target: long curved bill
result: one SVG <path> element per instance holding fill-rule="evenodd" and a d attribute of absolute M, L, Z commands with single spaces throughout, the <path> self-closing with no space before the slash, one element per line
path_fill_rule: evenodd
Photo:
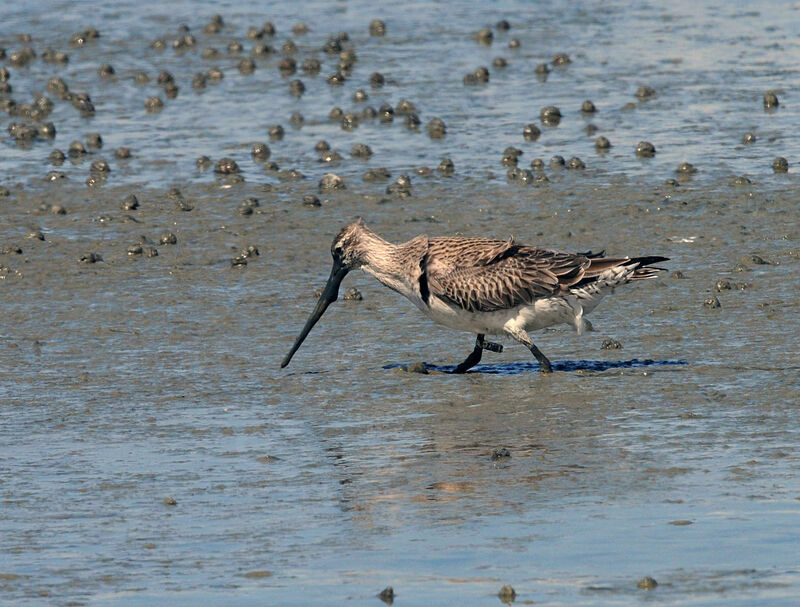
<path fill-rule="evenodd" d="M 300 347 L 314 326 L 322 316 L 330 304 L 337 300 L 339 288 L 342 281 L 349 271 L 349 269 L 343 266 L 338 259 L 334 259 L 333 265 L 330 276 L 314 309 L 308 319 L 305 325 L 288 354 L 286 355 L 281 364 L 281 369 L 287 366 L 295 353 Z"/>

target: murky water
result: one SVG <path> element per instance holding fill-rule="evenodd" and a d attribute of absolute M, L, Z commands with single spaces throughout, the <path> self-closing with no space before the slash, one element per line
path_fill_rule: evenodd
<path fill-rule="evenodd" d="M 517 604 L 572 605 L 794 605 L 800 592 L 800 467 L 797 448 L 800 199 L 794 167 L 800 155 L 794 64 L 800 45 L 800 13 L 792 4 L 708 3 L 586 3 L 534 8 L 525 3 L 377 6 L 364 2 L 272 3 L 268 12 L 237 2 L 17 3 L 6 9 L 0 35 L 13 98 L 20 105 L 43 93 L 54 99 L 55 140 L 19 145 L 5 135 L 0 152 L 0 287 L 2 298 L 0 333 L 0 603 L 16 605 L 381 604 L 377 593 L 392 585 L 397 605 L 498 604 L 500 586 L 513 585 Z M 286 370 L 278 369 L 328 273 L 330 238 L 356 215 L 393 242 L 421 233 L 491 235 L 565 249 L 669 256 L 670 275 L 619 291 L 590 316 L 596 330 L 580 337 L 560 326 L 533 336 L 557 372 L 542 378 L 526 349 L 511 343 L 463 377 L 445 374 L 472 349 L 473 338 L 432 325 L 407 302 L 362 274 L 346 278 L 365 299 L 334 304 Z M 332 106 L 355 112 L 406 99 L 415 102 L 420 132 L 368 119 L 349 132 L 327 118 Z M 358 59 L 343 87 L 326 84 L 338 59 L 320 50 L 330 35 L 346 30 Z M 502 152 L 511 144 L 523 150 L 520 168 L 542 157 L 549 182 L 528 186 L 507 182 Z M 253 75 L 236 69 L 255 43 L 244 34 L 269 19 L 276 24 L 275 54 L 257 59 Z M 319 76 L 279 74 L 280 46 L 290 37 L 298 45 L 297 64 L 312 56 L 323 63 Z M 54 75 L 91 96 L 96 115 L 86 118 L 46 89 Z M 53 167 L 47 155 L 99 131 L 105 145 L 85 158 Z M 245 182 L 232 184 L 194 166 L 200 155 L 237 160 Z M 307 179 L 287 181 L 249 156 L 253 143 L 268 142 L 279 168 L 300 170 Z M 343 176 L 348 190 L 319 194 L 316 182 L 329 170 Z M 344 158 L 334 167 L 318 162 L 314 144 L 324 138 Z M 402 172 L 411 175 L 413 196 L 399 199 L 384 190 Z M 89 165 L 100 157 L 112 166 L 107 181 L 88 188 Z M 190 26 L 198 45 L 177 53 L 170 46 L 181 24 Z M 583 159 L 587 170 L 555 170 L 546 166 L 553 154 Z M 573 60 L 538 80 L 533 69 L 561 51 Z M 191 77 L 218 65 L 224 80 L 194 91 Z M 174 75 L 180 94 L 168 100 L 154 78 L 164 69 Z M 482 65 L 490 68 L 490 83 L 465 87 L 461 78 Z M 564 117 L 557 128 L 541 125 L 539 110 L 556 104 Z M 28 45 L 39 55 L 25 67 L 11 65 L 10 54 Z M 77 49 L 69 37 L 93 25 L 102 36 Z M 376 166 L 389 169 L 392 181 L 366 184 L 360 176 Z M 70 52 L 66 67 L 41 60 L 45 47 Z M 448 125 L 445 139 L 430 139 L 425 124 L 437 116 Z M 638 160 L 633 151 L 641 139 L 656 145 L 656 157 Z M 250 244 L 261 252 L 236 269 L 230 260 Z M 354 143 L 367 143 L 375 153 L 367 161 L 349 157 Z M 681 161 L 695 164 L 697 174 L 670 184 Z M 477 45 L 472 35 L 485 26 L 495 32 L 492 46 Z M 202 31 L 216 11 L 227 23 L 218 35 Z M 143 100 L 157 94 L 166 102 L 160 113 L 146 113 Z M 456 174 L 447 178 L 434 170 L 444 156 L 453 159 Z M 127 254 L 135 244 L 158 249 L 154 258 Z M 372 18 L 385 19 L 386 36 L 369 36 Z M 298 99 L 288 94 L 292 79 L 302 79 L 307 91 Z M 383 89 L 370 88 L 369 75 L 379 70 L 388 79 Z M 776 90 L 781 106 L 766 112 L 762 97 Z M 247 196 L 260 199 L 251 216 L 237 211 Z M 543 130 L 534 143 L 521 137 L 528 122 Z M 104 62 L 115 66 L 115 78 L 102 79 L 96 71 Z M 658 97 L 640 102 L 634 92 L 646 84 Z M 789 159 L 789 173 L 772 173 L 777 156 Z M 427 363 L 427 376 L 402 370 L 419 360 Z M 119 209 L 130 192 L 140 199 L 137 210 Z M 603 155 L 593 145 L 601 134 L 614 145 Z M 181 210 L 170 187 L 178 187 L 192 211 Z M 284 140 L 270 141 L 268 128 L 283 124 Z M 26 118 L 0 113 L 3 130 Z M 119 145 L 132 148 L 129 161 L 113 157 Z M 599 108 L 593 116 L 579 112 L 586 98 Z M 636 587 L 645 575 L 659 582 L 653 590 Z M 618 339 L 623 349 L 600 349 L 605 338 Z M 300 129 L 288 123 L 293 111 L 306 118 Z M 138 70 L 152 77 L 147 85 L 133 83 Z M 226 50 L 233 39 L 244 44 L 240 55 Z M 290 33 L 299 21 L 309 24 L 308 34 Z M 303 205 L 306 195 L 318 195 L 322 206 Z M 352 101 L 357 88 L 368 92 L 366 103 Z M 91 252 L 103 257 L 96 264 L 78 261 Z M 67 178 L 46 182 L 50 170 Z M 170 231 L 177 244 L 159 242 Z M 511 30 L 493 27 L 505 17 Z"/>

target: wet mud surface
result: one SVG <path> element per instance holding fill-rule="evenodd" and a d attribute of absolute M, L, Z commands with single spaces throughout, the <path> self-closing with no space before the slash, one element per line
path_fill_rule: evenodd
<path fill-rule="evenodd" d="M 587 3 L 557 11 L 534 11 L 523 4 L 381 7 L 358 3 L 275 4 L 266 15 L 241 2 L 227 3 L 219 23 L 213 3 L 120 3 L 78 11 L 69 3 L 15 4 L 0 30 L 0 174 L 0 427 L 1 604 L 17 605 L 286 604 L 477 604 L 613 605 L 652 601 L 667 605 L 793 605 L 800 591 L 798 426 L 800 281 L 797 103 L 790 65 L 798 49 L 797 10 L 781 4 L 759 7 Z M 491 236 L 567 250 L 670 257 L 663 277 L 617 290 L 588 317 L 595 329 L 579 337 L 564 325 L 532 335 L 556 372 L 544 377 L 526 349 L 512 342 L 461 377 L 447 373 L 471 351 L 475 337 L 435 326 L 406 301 L 362 273 L 348 276 L 342 288 L 361 292 L 333 305 L 285 370 L 279 368 L 330 270 L 330 241 L 340 227 L 357 217 L 392 242 L 421 234 Z"/>

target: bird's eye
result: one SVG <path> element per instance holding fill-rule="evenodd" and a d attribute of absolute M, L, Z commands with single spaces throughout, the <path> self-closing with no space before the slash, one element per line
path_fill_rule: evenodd
<path fill-rule="evenodd" d="M 342 256 L 343 254 L 343 247 L 340 245 L 338 245 L 334 247 L 334 253 L 338 256 Z"/>

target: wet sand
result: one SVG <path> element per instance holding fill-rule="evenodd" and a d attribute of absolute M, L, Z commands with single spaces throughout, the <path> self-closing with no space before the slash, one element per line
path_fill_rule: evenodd
<path fill-rule="evenodd" d="M 0 288 L 2 300 L 0 411 L 2 425 L 0 602 L 7 604 L 281 604 L 380 603 L 379 592 L 391 585 L 397 604 L 496 604 L 502 586 L 511 584 L 516 604 L 611 605 L 643 600 L 701 605 L 793 605 L 798 593 L 798 331 L 800 232 L 791 77 L 778 59 L 791 57 L 798 39 L 784 6 L 750 12 L 681 4 L 672 10 L 588 4 L 561 14 L 530 15 L 517 5 L 379 11 L 356 5 L 277 5 L 269 16 L 235 3 L 217 34 L 203 32 L 216 9 L 178 4 L 171 16 L 155 5 L 100 7 L 96 18 L 42 10 L 36 23 L 16 8 L 0 36 L 13 97 L 21 105 L 44 93 L 55 105 L 42 121 L 0 112 L 2 123 L 55 124 L 57 137 L 19 144 L 8 133 L 0 160 Z M 329 273 L 331 237 L 355 216 L 395 243 L 422 233 L 487 235 L 561 249 L 668 256 L 668 274 L 618 291 L 589 316 L 595 330 L 579 337 L 564 325 L 532 336 L 556 368 L 544 378 L 524 347 L 511 343 L 463 377 L 444 374 L 471 350 L 474 338 L 435 326 L 403 299 L 361 273 L 345 279 L 364 299 L 336 302 L 285 371 L 278 368 Z M 357 59 L 342 87 L 327 83 L 342 56 L 322 48 L 345 29 Z M 413 100 L 421 124 L 415 133 L 397 111 L 390 125 L 362 116 L 363 106 L 399 105 Z M 90 95 L 96 111 L 90 117 L 46 89 L 53 76 Z M 285 58 L 320 60 L 320 75 L 279 72 Z M 276 48 L 247 75 L 237 67 L 258 43 Z M 195 73 L 219 65 L 225 77 L 199 91 L 190 86 Z M 53 165 L 48 155 L 81 140 L 88 154 Z M 328 118 L 335 105 L 359 117 L 350 131 Z M 189 25 L 197 45 L 173 51 L 181 23 Z M 583 160 L 585 170 L 550 167 L 555 154 Z M 555 104 L 562 114 L 558 127 L 543 125 L 539 110 Z M 347 189 L 320 190 L 319 181 L 330 171 L 342 177 Z M 320 163 L 315 144 L 323 138 L 342 159 Z M 11 53 L 30 45 L 37 53 L 27 65 L 10 64 Z M 75 47 L 69 37 L 93 25 L 101 37 Z M 180 88 L 173 100 L 156 77 L 166 69 Z M 70 53 L 66 66 L 43 60 L 46 47 Z M 431 137 L 426 126 L 436 116 L 447 125 L 443 138 Z M 490 71 L 488 84 L 463 79 L 482 65 Z M 241 173 L 215 173 L 224 157 L 236 161 Z M 637 157 L 639 141 L 654 143 L 655 157 Z M 370 35 L 370 20 L 384 18 L 386 35 Z M 164 109 L 148 114 L 145 99 L 160 95 Z M 278 34 L 246 37 L 273 20 Z M 764 93 L 775 90 L 781 105 L 765 109 Z M 522 130 L 531 122 L 542 132 L 527 142 Z M 775 157 L 788 158 L 789 172 L 773 171 Z M 604 154 L 594 147 L 601 134 L 614 145 Z M 269 145 L 269 158 L 252 156 L 256 143 Z M 376 70 L 387 77 L 382 89 L 369 85 Z M 283 125 L 283 139 L 269 138 L 271 125 Z M 91 150 L 91 133 L 100 133 L 103 148 Z M 133 83 L 138 70 L 151 76 L 147 85 Z M 422 361 L 430 374 L 402 370 Z M 553 66 L 556 53 L 566 53 L 572 62 Z M 289 122 L 294 111 L 305 117 L 301 129 Z M 116 158 L 118 147 L 130 147 L 131 159 Z M 300 21 L 310 26 L 304 35 L 290 31 Z M 412 184 L 388 189 L 403 174 Z M 544 83 L 534 68 L 550 64 Z M 290 37 L 298 52 L 280 51 Z M 598 112 L 579 111 L 590 98 Z"/>

